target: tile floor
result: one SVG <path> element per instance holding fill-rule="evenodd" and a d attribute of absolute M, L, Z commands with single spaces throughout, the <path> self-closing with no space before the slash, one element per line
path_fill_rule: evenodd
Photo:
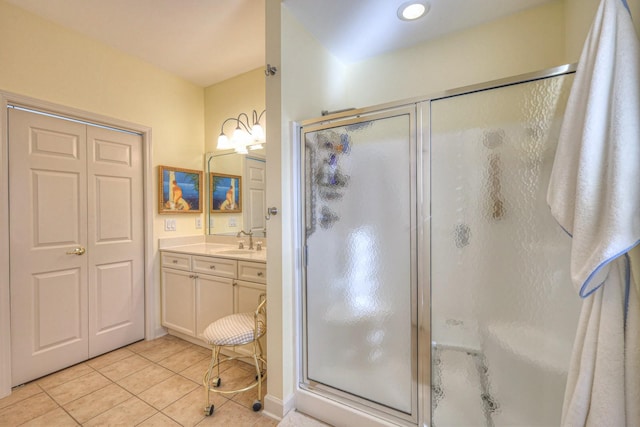
<path fill-rule="evenodd" d="M 216 409 L 211 417 L 204 417 L 204 391 L 201 381 L 210 360 L 210 350 L 168 335 L 152 341 L 141 341 L 36 380 L 14 389 L 11 395 L 0 400 L 0 426 L 183 426 L 226 426 L 275 427 L 279 422 L 250 409 L 257 396 L 257 388 L 242 393 L 225 395 L 212 393 L 212 402 Z M 250 382 L 255 375 L 254 367 L 237 360 L 221 365 L 223 386 L 232 387 L 240 381 Z"/>

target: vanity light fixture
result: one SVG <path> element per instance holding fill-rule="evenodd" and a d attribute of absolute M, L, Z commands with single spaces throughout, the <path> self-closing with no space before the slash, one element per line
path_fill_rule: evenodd
<path fill-rule="evenodd" d="M 266 142 L 264 130 L 260 122 L 266 111 L 265 109 L 259 114 L 253 109 L 251 123 L 249 117 L 246 113 L 241 113 L 236 117 L 228 118 L 223 121 L 221 128 L 221 132 L 218 138 L 216 150 L 225 150 L 234 149 L 237 153 L 244 154 L 248 153 L 248 149 L 253 150 L 261 149 Z M 228 138 L 224 132 L 224 126 L 229 122 L 236 122 L 236 127 L 232 134 L 231 139 Z"/>
<path fill-rule="evenodd" d="M 429 3 L 425 1 L 409 1 L 404 3 L 398 8 L 397 13 L 398 18 L 405 21 L 412 21 L 417 19 L 425 15 L 429 10 Z"/>

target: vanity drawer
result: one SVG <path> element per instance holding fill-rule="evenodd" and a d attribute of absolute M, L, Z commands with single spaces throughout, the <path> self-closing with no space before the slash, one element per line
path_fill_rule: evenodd
<path fill-rule="evenodd" d="M 192 271 L 207 274 L 230 278 L 235 278 L 237 265 L 235 260 L 202 256 L 197 256 L 193 255 L 193 262 Z"/>
<path fill-rule="evenodd" d="M 172 268 L 181 270 L 185 270 L 189 271 L 191 268 L 191 256 L 186 254 L 166 252 L 161 252 L 161 263 L 162 267 Z"/>
<path fill-rule="evenodd" d="M 260 263 L 244 261 L 238 261 L 238 274 L 237 279 L 260 283 L 266 283 L 266 263 Z"/>

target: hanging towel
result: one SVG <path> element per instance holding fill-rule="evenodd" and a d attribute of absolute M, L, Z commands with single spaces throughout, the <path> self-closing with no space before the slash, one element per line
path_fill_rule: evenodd
<path fill-rule="evenodd" d="M 640 46 L 627 5 L 621 0 L 602 0 L 582 52 L 565 114 L 547 195 L 552 214 L 561 226 L 572 236 L 571 257 L 571 277 L 578 293 L 584 300 L 570 366 L 563 410 L 562 426 L 640 426 L 640 338 L 640 306 L 631 275 L 627 252 L 637 244 L 640 238 Z"/>

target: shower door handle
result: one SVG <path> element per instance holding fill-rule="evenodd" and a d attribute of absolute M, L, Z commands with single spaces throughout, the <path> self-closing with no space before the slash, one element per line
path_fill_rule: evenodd
<path fill-rule="evenodd" d="M 279 210 L 275 207 L 269 207 L 271 208 L 267 208 L 267 214 L 265 217 L 266 220 L 270 220 L 271 216 L 273 215 L 273 216 L 277 215 L 278 211 Z"/>

